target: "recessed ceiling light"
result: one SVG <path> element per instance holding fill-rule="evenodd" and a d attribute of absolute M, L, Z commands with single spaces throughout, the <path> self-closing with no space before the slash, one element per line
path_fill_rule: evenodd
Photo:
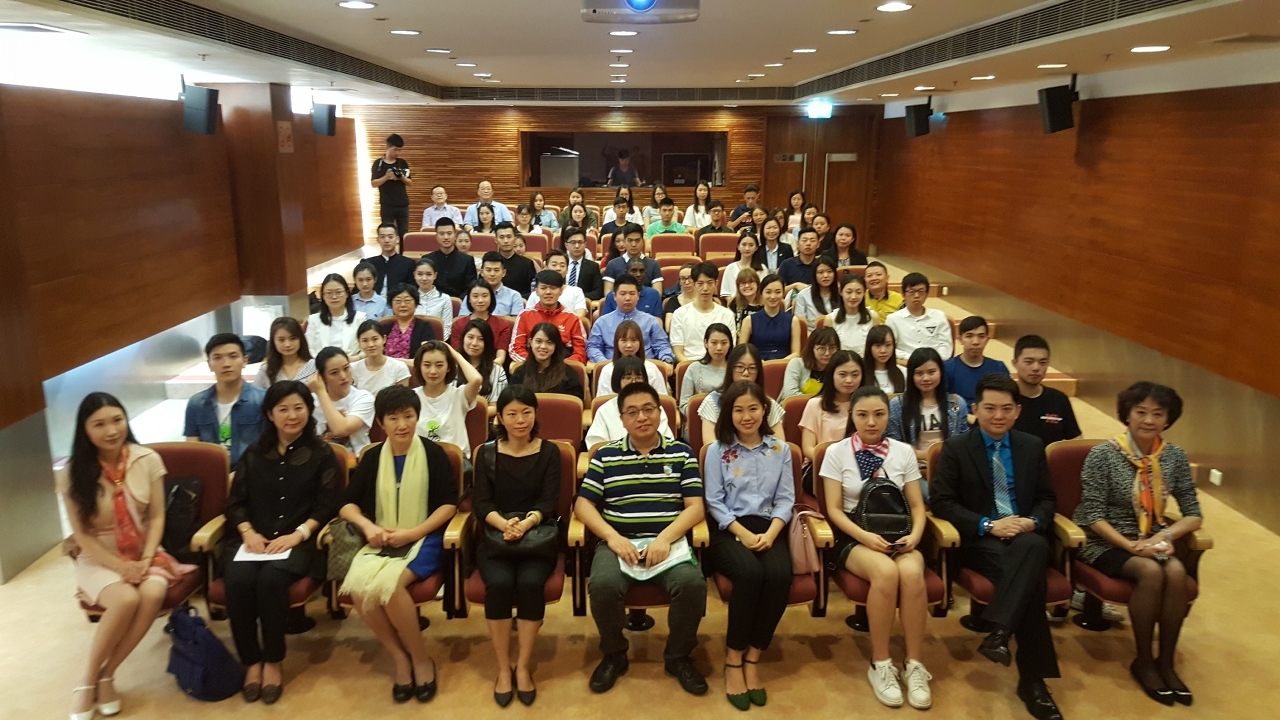
<path fill-rule="evenodd" d="M 931 91 L 937 88 L 934 86 L 929 86 L 921 85 L 914 88 L 915 91 Z"/>
<path fill-rule="evenodd" d="M 976 81 L 981 81 L 994 80 L 996 76 L 992 75 L 986 75 L 984 76 L 975 76 L 971 77 L 971 80 Z"/>
<path fill-rule="evenodd" d="M 765 64 L 764 67 L 774 68 L 775 67 L 782 67 L 784 63 L 768 63 L 770 64 Z"/>
<path fill-rule="evenodd" d="M 349 0 L 336 3 L 340 7 L 348 9 L 354 9 L 358 10 L 371 9 L 376 7 L 376 3 L 369 2 L 365 2 L 361 0 Z"/>
<path fill-rule="evenodd" d="M 856 34 L 856 30 L 839 29 L 841 30 L 831 30 L 826 33 L 829 35 L 844 36 Z"/>
<path fill-rule="evenodd" d="M 897 93 L 883 93 L 882 92 L 881 97 L 897 97 L 900 95 Z"/>
<path fill-rule="evenodd" d="M 727 104 L 723 107 L 730 108 L 736 108 L 739 106 L 735 104 Z"/>
<path fill-rule="evenodd" d="M 905 2 L 894 1 L 885 3 L 877 7 L 877 10 L 884 12 L 893 13 L 906 11 L 912 9 L 912 5 Z"/>
<path fill-rule="evenodd" d="M 756 73 L 754 74 L 748 74 L 748 76 L 746 77 L 752 78 L 756 78 L 765 77 L 766 75 L 762 73 Z"/>
<path fill-rule="evenodd" d="M 813 48 L 798 48 L 793 50 L 793 53 L 802 54 L 808 54 L 815 53 L 818 51 Z"/>
<path fill-rule="evenodd" d="M 615 109 L 619 109 L 625 107 L 622 105 L 611 105 L 608 107 Z"/>
<path fill-rule="evenodd" d="M 483 82 L 488 83 L 501 83 L 501 81 L 497 79 L 493 79 L 489 78 L 490 79 L 484 79 Z"/>
<path fill-rule="evenodd" d="M 742 79 L 735 79 L 735 83 L 741 83 L 745 81 Z"/>
<path fill-rule="evenodd" d="M 609 51 L 611 55 L 612 54 L 630 54 L 635 51 L 631 49 L 614 49 Z"/>
<path fill-rule="evenodd" d="M 1140 46 L 1132 48 L 1130 52 L 1137 53 L 1155 53 L 1168 51 L 1171 46 L 1157 45 L 1151 46 Z"/>
<path fill-rule="evenodd" d="M 388 31 L 393 35 L 412 36 L 416 36 L 421 34 L 420 31 L 407 29 L 397 29 L 397 30 Z"/>
<path fill-rule="evenodd" d="M 638 31 L 620 30 L 616 30 L 609 33 L 611 36 L 620 37 L 632 37 L 638 35 Z"/>
<path fill-rule="evenodd" d="M 476 67 L 476 63 L 459 62 L 461 63 L 456 63 L 456 67 L 463 67 L 465 68 Z"/>
<path fill-rule="evenodd" d="M 1048 63 L 1044 64 L 1041 64 L 1036 67 L 1039 69 L 1057 69 L 1066 68 L 1068 65 L 1065 63 Z"/>
<path fill-rule="evenodd" d="M 475 73 L 473 74 L 475 77 L 486 78 L 490 77 L 493 75 L 490 73 Z"/>
<path fill-rule="evenodd" d="M 615 78 L 610 81 L 611 83 L 615 83 L 622 84 L 627 82 L 628 81 L 624 78 Z"/>
<path fill-rule="evenodd" d="M 875 99 L 873 98 L 866 97 L 864 98 L 856 98 L 856 101 L 872 101 Z"/>
<path fill-rule="evenodd" d="M 425 51 L 429 53 L 446 54 L 450 54 L 451 50 L 443 48 L 429 48 Z"/>
<path fill-rule="evenodd" d="M 628 68 L 630 64 L 624 63 L 611 63 L 608 67 L 615 68 Z"/>
<path fill-rule="evenodd" d="M 629 75 L 625 74 L 611 74 L 611 77 L 616 78 L 622 77 L 626 77 Z"/>

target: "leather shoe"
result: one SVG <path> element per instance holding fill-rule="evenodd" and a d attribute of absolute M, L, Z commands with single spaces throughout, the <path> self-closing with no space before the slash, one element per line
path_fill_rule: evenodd
<path fill-rule="evenodd" d="M 261 689 L 261 699 L 263 703 L 268 705 L 273 704 L 279 700 L 282 694 L 282 685 L 264 685 Z"/>
<path fill-rule="evenodd" d="M 629 662 L 625 653 L 606 654 L 592 674 L 589 683 L 589 687 L 592 692 L 601 693 L 608 691 L 613 687 L 619 677 L 625 674 L 629 667 Z"/>
<path fill-rule="evenodd" d="M 260 683 L 250 683 L 242 687 L 242 695 L 245 701 L 249 703 L 258 701 L 261 697 L 262 687 Z"/>
<path fill-rule="evenodd" d="M 666 661 L 664 669 L 667 674 L 676 678 L 683 689 L 688 693 L 699 696 L 706 694 L 708 687 L 706 680 L 697 669 L 692 660 L 688 657 Z"/>
<path fill-rule="evenodd" d="M 413 682 L 403 685 L 393 684 L 392 693 L 393 701 L 397 703 L 405 703 L 414 696 L 415 684 Z"/>
<path fill-rule="evenodd" d="M 533 690 L 525 691 L 519 689 L 517 680 L 513 677 L 513 687 L 515 687 L 517 697 L 521 703 L 527 707 L 532 705 L 536 699 L 537 693 L 536 685 Z"/>
<path fill-rule="evenodd" d="M 431 701 L 436 695 L 438 688 L 438 674 L 434 660 L 432 657 L 432 680 L 428 683 L 417 684 L 414 691 L 415 698 L 421 703 L 425 703 Z"/>
<path fill-rule="evenodd" d="M 989 634 L 982 642 L 977 651 L 989 660 L 1003 665 L 1007 667 L 1011 665 L 1012 656 L 1008 646 L 1011 635 L 1007 630 L 997 629 Z"/>
<path fill-rule="evenodd" d="M 1038 720 L 1063 720 L 1063 716 L 1055 703 L 1047 686 L 1042 679 L 1033 681 L 1020 682 L 1017 689 L 1017 693 L 1031 715 Z"/>
<path fill-rule="evenodd" d="M 511 674 L 512 690 L 501 693 L 495 690 L 493 695 L 496 703 L 503 708 L 507 707 L 511 702 L 514 696 L 516 681 L 516 672 L 515 668 L 511 668 Z"/>
<path fill-rule="evenodd" d="M 1175 701 L 1175 693 L 1162 683 L 1157 687 L 1152 687 L 1144 683 L 1138 669 L 1138 660 L 1135 659 L 1129 667 L 1130 673 L 1133 678 L 1148 697 L 1155 701 L 1167 706 L 1173 705 Z"/>

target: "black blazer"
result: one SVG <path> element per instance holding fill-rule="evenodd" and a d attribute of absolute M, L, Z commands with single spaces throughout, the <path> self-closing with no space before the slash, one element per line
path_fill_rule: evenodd
<path fill-rule="evenodd" d="M 593 260 L 589 260 L 584 257 L 581 261 L 577 286 L 583 291 L 585 297 L 590 300 L 601 300 L 604 294 L 603 280 L 599 264 Z"/>
<path fill-rule="evenodd" d="M 420 435 L 417 439 L 422 443 L 426 452 L 429 477 L 427 516 L 443 505 L 457 505 L 459 490 L 454 469 L 447 454 L 439 445 Z M 356 504 L 366 518 L 376 521 L 377 487 L 377 476 L 380 454 L 387 446 L 385 442 L 374 445 L 368 449 L 353 472 L 349 483 L 343 494 L 342 505 Z"/>
<path fill-rule="evenodd" d="M 388 259 L 380 254 L 363 260 L 374 266 L 378 273 L 375 289 L 376 293 L 386 295 L 398 284 L 405 284 L 416 288 L 414 273 L 416 266 L 415 261 L 401 254 L 397 254 Z"/>
<path fill-rule="evenodd" d="M 944 443 L 939 463 L 930 480 L 929 505 L 933 514 L 954 524 L 963 538 L 976 538 L 982 518 L 992 516 L 995 504 L 992 474 L 982 434 L 976 426 L 971 432 L 950 438 Z M 1048 536 L 1052 533 L 1056 499 L 1052 488 L 1043 443 L 1034 435 L 1012 430 L 1009 434 L 1013 461 L 1017 511 L 1020 516 L 1034 518 L 1038 521 L 1040 534 Z"/>
<path fill-rule="evenodd" d="M 787 243 L 779 239 L 778 248 L 778 265 L 780 270 L 782 262 L 788 259 L 795 256 L 793 248 Z M 756 254 L 756 258 L 759 262 L 767 267 L 767 250 L 762 240 Z"/>

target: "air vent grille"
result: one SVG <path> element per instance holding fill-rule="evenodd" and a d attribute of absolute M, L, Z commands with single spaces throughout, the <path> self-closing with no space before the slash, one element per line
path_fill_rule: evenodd
<path fill-rule="evenodd" d="M 1061 3 L 933 41 L 901 52 L 852 67 L 802 84 L 796 88 L 796 97 L 805 97 L 916 70 L 933 65 L 993 51 L 1168 7 L 1183 4 L 1194 0 L 1069 0 Z"/>
<path fill-rule="evenodd" d="M 1234 44 L 1255 45 L 1273 44 L 1280 43 L 1280 36 L 1275 35 L 1255 34 L 1243 34 L 1228 37 L 1220 38 L 1208 41 L 1208 44 L 1221 44 L 1230 45 Z"/>
<path fill-rule="evenodd" d="M 794 88 L 786 87 L 727 88 L 524 88 L 484 86 L 480 87 L 442 87 L 441 99 L 447 101 L 463 100 L 468 101 L 583 102 L 639 102 L 660 103 L 683 102 L 718 102 L 779 100 L 788 101 L 794 99 Z"/>

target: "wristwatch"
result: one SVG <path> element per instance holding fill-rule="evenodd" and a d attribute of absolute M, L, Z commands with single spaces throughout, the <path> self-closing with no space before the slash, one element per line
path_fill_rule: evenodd
<path fill-rule="evenodd" d="M 983 534 L 990 534 L 994 526 L 994 521 L 990 519 L 986 519 L 982 524 Z"/>

